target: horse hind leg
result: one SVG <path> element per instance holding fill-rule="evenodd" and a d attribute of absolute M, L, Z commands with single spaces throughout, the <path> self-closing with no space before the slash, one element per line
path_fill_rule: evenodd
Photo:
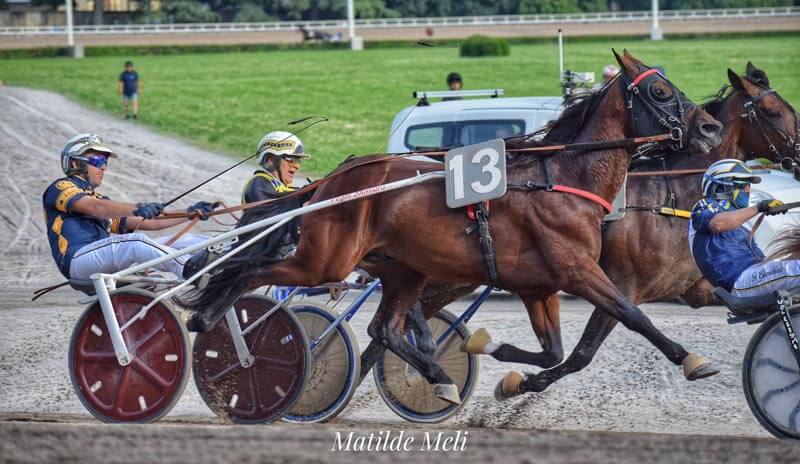
<path fill-rule="evenodd" d="M 381 278 L 383 286 L 383 295 L 378 309 L 368 328 L 368 333 L 374 340 L 378 340 L 387 348 L 415 369 L 430 383 L 434 385 L 435 394 L 443 400 L 456 404 L 460 404 L 460 399 L 456 385 L 432 357 L 421 352 L 406 339 L 406 323 L 408 314 L 415 303 L 423 287 L 426 277 L 408 268 L 394 270 L 390 279 Z M 410 377 L 409 381 L 416 380 Z"/>
<path fill-rule="evenodd" d="M 526 307 L 532 327 L 543 349 L 541 352 L 526 351 L 508 343 L 501 343 L 493 342 L 489 332 L 482 328 L 473 333 L 462 345 L 462 350 L 472 354 L 487 354 L 500 361 L 507 362 L 523 363 L 548 368 L 558 365 L 563 359 L 564 353 L 560 330 L 560 304 L 557 294 L 553 294 L 542 300 L 537 296 L 527 294 L 519 295 Z"/>

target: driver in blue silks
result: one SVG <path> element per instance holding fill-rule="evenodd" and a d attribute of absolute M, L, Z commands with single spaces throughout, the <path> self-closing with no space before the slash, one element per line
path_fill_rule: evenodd
<path fill-rule="evenodd" d="M 786 290 L 794 293 L 800 290 L 800 260 L 767 260 L 763 252 L 752 240 L 750 230 L 743 225 L 759 213 L 776 214 L 771 208 L 782 205 L 780 200 L 763 200 L 754 206 L 749 206 L 750 187 L 751 183 L 760 183 L 761 179 L 740 160 L 726 159 L 715 162 L 704 173 L 702 184 L 704 198 L 694 206 L 689 227 L 690 249 L 695 261 L 705 278 L 715 286 L 723 287 L 737 297 L 758 296 L 772 293 L 777 290 Z"/>

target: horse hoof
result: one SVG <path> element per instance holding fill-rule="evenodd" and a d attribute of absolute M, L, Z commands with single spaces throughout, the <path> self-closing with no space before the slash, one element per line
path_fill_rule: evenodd
<path fill-rule="evenodd" d="M 485 349 L 488 344 L 492 342 L 491 336 L 485 328 L 480 328 L 470 335 L 470 337 L 463 341 L 460 347 L 460 351 L 472 354 L 486 354 Z"/>
<path fill-rule="evenodd" d="M 503 401 L 521 394 L 521 384 L 525 377 L 523 374 L 517 371 L 510 371 L 497 385 L 493 394 L 498 401 Z"/>
<path fill-rule="evenodd" d="M 720 372 L 718 368 L 713 365 L 707 358 L 693 353 L 688 354 L 682 362 L 683 371 L 686 379 L 692 381 L 712 376 L 717 374 Z"/>
<path fill-rule="evenodd" d="M 452 404 L 457 405 L 461 404 L 460 396 L 457 388 L 455 384 L 436 384 L 434 387 L 434 394 L 439 398 Z"/>
<path fill-rule="evenodd" d="M 405 376 L 406 380 L 406 384 L 410 387 L 414 387 L 418 385 L 423 382 L 427 382 L 419 371 L 418 371 L 410 365 L 406 363 Z"/>

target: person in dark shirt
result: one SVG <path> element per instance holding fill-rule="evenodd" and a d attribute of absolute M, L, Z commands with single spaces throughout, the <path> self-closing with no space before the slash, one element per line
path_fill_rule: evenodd
<path fill-rule="evenodd" d="M 778 214 L 771 209 L 784 204 L 778 199 L 765 199 L 753 206 L 749 206 L 750 184 L 762 181 L 743 162 L 733 159 L 726 159 L 715 162 L 705 172 L 702 183 L 704 197 L 693 207 L 689 229 L 690 249 L 695 261 L 705 278 L 714 285 L 724 288 L 736 296 L 757 296 L 771 293 L 777 290 L 800 291 L 800 260 L 767 260 L 759 247 L 751 242 L 750 231 L 743 225 L 759 213 Z"/>
<path fill-rule="evenodd" d="M 132 233 L 137 230 L 161 230 L 190 220 L 185 218 L 152 220 L 163 211 L 164 206 L 158 202 L 127 203 L 114 201 L 96 191 L 101 184 L 108 167 L 108 160 L 117 156 L 96 134 L 80 134 L 69 140 L 61 151 L 61 165 L 65 176 L 53 181 L 43 193 L 43 206 L 46 222 L 46 231 L 53 258 L 62 274 L 69 279 L 87 284 L 92 274 L 116 272 L 137 263 L 143 263 L 173 251 L 201 242 L 205 237 L 187 234 L 170 246 L 163 245 L 169 237 L 152 239 L 141 233 Z M 185 258 L 180 257 L 154 267 L 181 276 Z M 215 206 L 207 202 L 200 202 L 188 208 L 188 212 L 210 213 Z"/>
<path fill-rule="evenodd" d="M 446 81 L 448 86 L 448 90 L 455 91 L 462 90 L 462 79 L 460 74 L 456 72 L 452 72 L 448 74 Z M 446 97 L 442 98 L 442 101 L 447 101 L 460 100 L 463 98 L 458 96 L 451 97 Z"/>
<path fill-rule="evenodd" d="M 120 74 L 119 81 L 119 92 L 123 100 L 123 109 L 126 119 L 130 118 L 131 116 L 128 111 L 130 103 L 132 107 L 132 115 L 133 119 L 138 119 L 138 113 L 139 80 L 138 73 L 134 70 L 132 61 L 127 61 L 125 64 L 125 70 Z"/>

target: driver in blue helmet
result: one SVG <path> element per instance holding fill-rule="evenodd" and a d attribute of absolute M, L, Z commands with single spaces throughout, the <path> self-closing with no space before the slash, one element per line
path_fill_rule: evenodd
<path fill-rule="evenodd" d="M 64 276 L 79 283 L 87 283 L 93 273 L 113 273 L 138 263 L 142 263 L 164 255 L 170 252 L 203 241 L 205 237 L 187 234 L 170 246 L 163 245 L 169 237 L 153 239 L 142 233 L 131 233 L 137 230 L 162 230 L 190 220 L 186 218 L 154 220 L 164 209 L 163 204 L 155 202 L 127 203 L 114 201 L 96 191 L 102 182 L 110 160 L 118 155 L 95 134 L 80 134 L 68 140 L 61 152 L 61 165 L 64 176 L 52 182 L 43 194 L 43 205 L 46 223 L 46 231 L 53 259 Z M 170 272 L 180 277 L 185 258 L 181 257 L 155 266 L 159 270 Z M 200 202 L 188 208 L 189 212 L 209 213 L 215 208 L 210 202 Z"/>
<path fill-rule="evenodd" d="M 759 213 L 774 214 L 785 213 L 785 210 L 777 212 L 771 209 L 784 204 L 778 199 L 763 200 L 749 207 L 750 185 L 762 182 L 744 162 L 733 159 L 724 159 L 714 163 L 705 172 L 702 180 L 703 198 L 693 207 L 689 229 L 690 249 L 695 261 L 705 278 L 715 286 L 722 287 L 736 296 L 758 296 L 772 293 L 777 290 L 800 291 L 800 260 L 767 260 L 763 252 L 751 239 L 751 231 L 743 225 Z"/>

